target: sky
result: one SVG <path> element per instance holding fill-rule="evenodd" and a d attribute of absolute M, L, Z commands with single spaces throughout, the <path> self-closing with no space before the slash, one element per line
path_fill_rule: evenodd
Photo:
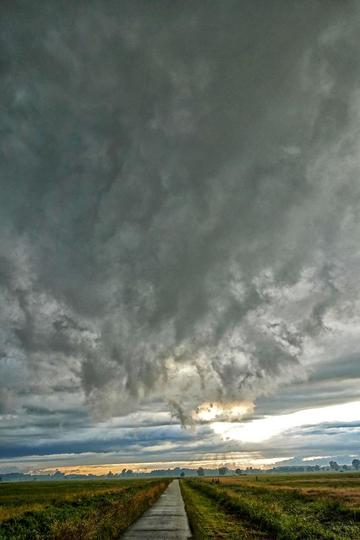
<path fill-rule="evenodd" d="M 269 466 L 276 464 L 325 464 L 332 458 L 347 464 L 360 453 L 360 271 L 360 4 L 355 1 L 315 0 L 137 1 L 36 2 L 2 0 L 0 7 L 0 418 L 0 471 L 95 471 L 126 466 L 136 469 L 192 465 Z"/>

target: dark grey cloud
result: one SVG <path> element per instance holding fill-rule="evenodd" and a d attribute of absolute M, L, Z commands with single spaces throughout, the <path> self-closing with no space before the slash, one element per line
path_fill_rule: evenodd
<path fill-rule="evenodd" d="M 358 278 L 359 199 L 358 118 L 360 69 L 358 65 L 360 12 L 355 2 L 283 2 L 273 1 L 181 4 L 177 2 L 86 2 L 33 5 L 19 1 L 1 3 L 1 165 L 0 350 L 1 412 L 29 416 L 42 406 L 56 411 L 64 405 L 71 411 L 85 407 L 98 419 L 127 414 L 153 399 L 174 403 L 168 407 L 185 418 L 203 400 L 256 399 L 311 375 L 315 353 L 335 333 L 339 350 L 341 340 L 352 343 L 359 313 Z"/>

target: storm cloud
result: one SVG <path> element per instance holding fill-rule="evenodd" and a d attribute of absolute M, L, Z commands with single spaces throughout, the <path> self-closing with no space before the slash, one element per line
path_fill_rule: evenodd
<path fill-rule="evenodd" d="M 337 342 L 335 355 L 354 355 L 355 332 L 359 327 L 360 200 L 359 115 L 360 107 L 359 80 L 360 12 L 355 2 L 271 1 L 231 2 L 39 2 L 1 2 L 1 110 L 0 285 L 0 413 L 32 414 L 45 398 L 49 411 L 84 406 L 97 421 L 128 414 L 156 401 L 185 419 L 203 402 L 259 399 L 308 378 L 316 367 L 315 356 L 328 354 L 325 344 Z"/>

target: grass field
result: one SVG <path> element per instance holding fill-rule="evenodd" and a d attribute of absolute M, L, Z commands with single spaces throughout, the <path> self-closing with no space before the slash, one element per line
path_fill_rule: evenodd
<path fill-rule="evenodd" d="M 0 484 L 0 539 L 12 539 L 16 540 L 45 539 L 107 539 L 116 538 L 138 517 L 153 504 L 168 485 L 168 480 L 116 480 L 112 481 L 65 481 L 14 483 Z"/>
<path fill-rule="evenodd" d="M 360 473 L 326 474 L 313 474 L 293 475 L 251 475 L 239 477 L 222 477 L 218 485 L 209 479 L 182 479 L 181 486 L 186 508 L 195 539 L 233 539 L 253 540 L 258 539 L 297 540 L 313 539 L 360 540 Z M 125 529 L 151 505 L 155 502 L 168 485 L 168 480 L 135 480 L 34 482 L 0 484 L 0 539 L 28 540 L 33 539 L 74 540 L 118 538 Z"/>
<path fill-rule="evenodd" d="M 193 533 L 194 538 L 207 540 L 210 539 L 226 539 L 237 540 L 240 538 L 244 540 L 249 540 L 262 538 L 264 539 L 269 538 L 261 530 L 245 520 L 240 520 L 234 515 L 228 512 L 224 509 L 212 498 L 207 496 L 194 486 L 192 482 L 186 481 L 181 483 L 181 488 L 189 520 Z"/>
<path fill-rule="evenodd" d="M 209 479 L 189 480 L 183 482 L 182 489 L 189 518 L 195 538 L 270 538 L 282 540 L 323 539 L 351 540 L 360 539 L 360 475 L 355 473 L 343 474 L 279 475 L 259 475 L 258 480 L 252 475 L 237 478 L 227 477 L 220 479 L 220 484 L 213 484 Z"/>

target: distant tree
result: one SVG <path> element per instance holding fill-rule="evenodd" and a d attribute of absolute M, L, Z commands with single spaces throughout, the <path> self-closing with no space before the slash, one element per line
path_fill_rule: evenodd
<path fill-rule="evenodd" d="M 316 471 L 320 471 L 320 466 L 319 465 L 315 465 L 314 470 Z"/>
<path fill-rule="evenodd" d="M 330 461 L 329 463 L 331 471 L 332 470 L 338 471 L 339 470 L 339 466 L 337 462 L 335 461 Z"/>
<path fill-rule="evenodd" d="M 205 472 L 203 468 L 201 467 L 200 466 L 197 470 L 198 477 L 199 476 L 204 476 Z"/>
<path fill-rule="evenodd" d="M 241 469 L 237 468 L 235 471 L 236 475 L 241 475 L 243 471 Z"/>
<path fill-rule="evenodd" d="M 185 477 L 185 473 L 183 470 L 180 475 L 180 477 L 183 477 L 181 478 Z"/>
<path fill-rule="evenodd" d="M 219 471 L 219 475 L 223 476 L 226 475 L 226 474 L 228 470 L 228 468 L 226 467 L 221 467 L 217 470 Z"/>
<path fill-rule="evenodd" d="M 107 476 L 111 478 L 112 476 L 113 478 L 113 474 L 111 470 L 109 471 Z"/>
<path fill-rule="evenodd" d="M 360 466 L 360 460 L 358 459 L 353 459 L 352 464 L 352 465 L 355 470 L 359 470 Z"/>

